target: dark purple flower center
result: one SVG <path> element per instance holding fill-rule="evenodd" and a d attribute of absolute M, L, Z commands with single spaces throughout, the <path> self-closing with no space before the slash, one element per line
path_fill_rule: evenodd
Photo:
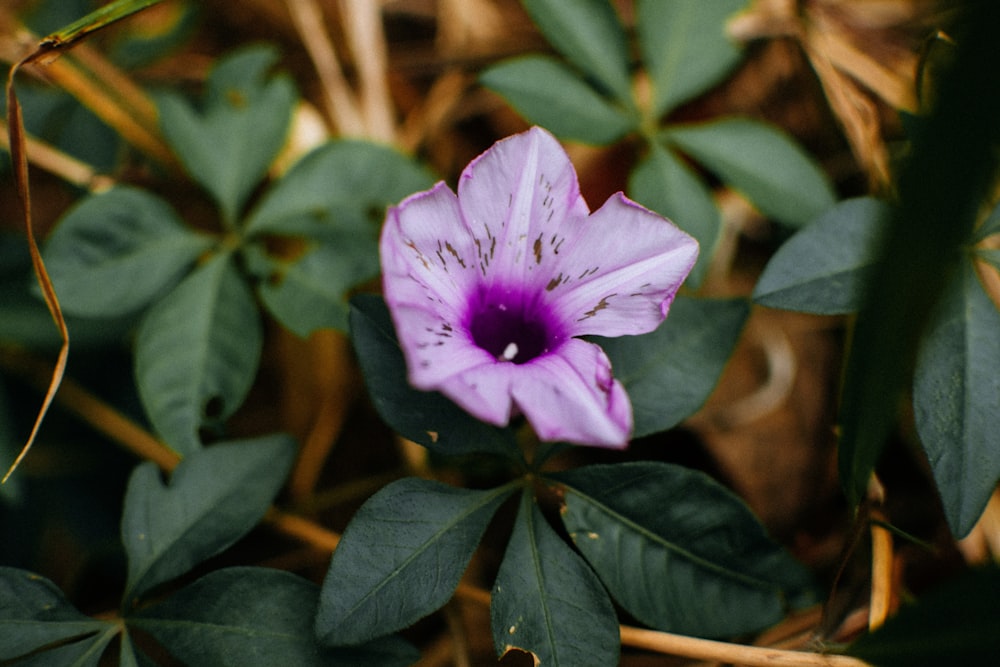
<path fill-rule="evenodd" d="M 543 306 L 515 291 L 494 289 L 487 293 L 477 295 L 470 305 L 468 329 L 476 345 L 498 359 L 523 364 L 552 351 L 561 343 L 564 337 L 559 333 L 559 328 L 545 312 Z"/>

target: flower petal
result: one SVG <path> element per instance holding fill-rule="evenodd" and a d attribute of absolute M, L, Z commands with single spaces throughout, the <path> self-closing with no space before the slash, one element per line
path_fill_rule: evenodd
<path fill-rule="evenodd" d="M 428 298 L 458 310 L 464 309 L 467 294 L 477 279 L 475 263 L 471 260 L 475 255 L 472 237 L 463 222 L 456 195 L 442 182 L 438 182 L 432 189 L 412 195 L 396 206 L 389 209 L 380 240 L 380 250 L 387 302 L 391 305 L 396 302 L 425 305 Z"/>
<path fill-rule="evenodd" d="M 573 231 L 572 243 L 553 262 L 554 276 L 546 287 L 548 303 L 563 322 L 570 336 L 599 335 L 610 337 L 645 333 L 653 330 L 662 322 L 677 291 L 695 263 L 699 251 L 697 241 L 667 220 L 617 193 Z"/>
<path fill-rule="evenodd" d="M 446 379 L 441 382 L 437 389 L 461 407 L 478 419 L 497 426 L 507 426 L 514 410 L 511 388 L 512 382 L 522 373 L 524 367 L 490 358 L 483 363 Z"/>
<path fill-rule="evenodd" d="M 391 311 L 400 345 L 403 350 L 407 366 L 409 382 L 415 387 L 422 390 L 437 390 L 447 379 L 496 360 L 490 354 L 474 344 L 466 332 L 451 323 L 440 313 L 431 309 L 398 304 Z"/>
<path fill-rule="evenodd" d="M 589 209 L 581 196 L 574 168 L 559 142 L 546 131 L 536 128 L 500 141 L 468 165 L 462 174 L 458 187 L 458 196 L 466 224 L 474 236 L 487 281 L 530 287 L 544 286 L 550 278 L 540 268 L 540 244 L 561 232 L 566 221 L 572 225 L 589 214 Z"/>
<path fill-rule="evenodd" d="M 472 253 L 471 237 L 462 223 L 456 196 L 442 182 L 430 190 L 413 195 L 389 210 L 380 241 L 384 292 L 407 363 L 410 381 L 415 387 L 426 390 L 435 389 L 442 380 L 493 359 L 490 355 L 474 345 L 464 328 L 467 294 L 476 278 L 476 270 L 465 261 Z"/>
<path fill-rule="evenodd" d="M 512 376 L 511 393 L 515 402 L 531 424 L 540 439 L 546 441 L 565 441 L 578 444 L 623 448 L 627 445 L 633 424 L 631 405 L 622 384 L 612 378 L 610 361 L 599 346 L 577 339 L 570 339 L 556 353 L 544 356 L 517 368 L 517 376 Z"/>

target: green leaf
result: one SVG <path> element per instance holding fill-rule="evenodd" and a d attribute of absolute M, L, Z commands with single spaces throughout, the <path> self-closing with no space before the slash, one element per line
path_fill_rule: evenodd
<path fill-rule="evenodd" d="M 199 430 L 203 425 L 221 422 L 238 408 L 252 385 L 260 359 L 263 337 L 259 314 L 252 293 L 239 274 L 229 254 L 220 254 L 196 269 L 163 299 L 148 311 L 139 328 L 136 342 L 135 369 L 139 393 L 150 420 L 168 445 L 185 454 L 200 448 Z"/>
<path fill-rule="evenodd" d="M 369 142 L 356 140 L 337 140 L 321 146 L 300 159 L 282 179 L 267 191 L 260 204 L 249 215 L 245 228 L 245 235 L 271 234 L 309 237 L 337 244 L 359 237 L 372 239 L 373 254 L 386 207 L 417 191 L 428 189 L 435 179 L 427 170 L 408 157 L 390 148 Z"/>
<path fill-rule="evenodd" d="M 976 229 L 975 238 L 976 243 L 992 235 L 1000 233 L 1000 203 L 993 208 L 985 221 Z"/>
<path fill-rule="evenodd" d="M 116 625 L 107 623 L 100 634 L 75 641 L 71 643 L 59 645 L 4 664 L 13 667 L 51 667 L 55 665 L 62 667 L 98 667 L 107 646 L 120 630 Z"/>
<path fill-rule="evenodd" d="M 782 245 L 768 263 L 755 288 L 753 298 L 756 303 L 769 307 L 828 315 L 855 312 L 860 308 L 865 291 L 870 283 L 873 266 L 877 259 L 878 244 L 892 212 L 887 204 L 872 197 L 844 200 L 798 232 Z"/>
<path fill-rule="evenodd" d="M 914 407 L 917 430 L 928 457 L 952 533 L 959 538 L 968 534 L 982 513 L 1000 478 L 1000 449 L 996 446 L 1000 420 L 997 410 L 1000 387 L 1000 313 L 980 283 L 973 266 L 968 262 L 945 294 L 921 344 L 914 380 Z"/>
<path fill-rule="evenodd" d="M 530 123 L 543 126 L 562 139 L 573 140 L 596 145 L 610 144 L 620 139 L 628 132 L 637 128 L 637 118 L 607 100 L 563 63 L 547 56 L 526 56 L 505 61 L 486 70 L 480 76 L 480 83 L 501 95 Z"/>
<path fill-rule="evenodd" d="M 399 434 L 439 454 L 457 456 L 481 452 L 518 459 L 520 452 L 510 428 L 498 428 L 474 418 L 440 393 L 419 391 L 408 384 L 405 358 L 397 340 L 389 312 L 381 296 L 361 295 L 351 300 L 350 326 L 352 339 L 372 402 L 382 419 Z"/>
<path fill-rule="evenodd" d="M 202 253 L 212 246 L 210 237 L 187 230 L 169 205 L 158 197 L 134 188 L 118 186 L 108 192 L 88 197 L 69 211 L 49 237 L 44 248 L 43 257 L 62 306 L 66 312 L 84 316 L 103 317 L 123 315 L 145 306 L 174 285 Z"/>
<path fill-rule="evenodd" d="M 591 76 L 622 102 L 631 105 L 631 89 L 628 69 L 629 57 L 625 31 L 614 9 L 608 0 L 578 0 L 568 3 L 563 0 L 521 0 L 533 21 L 551 44 L 572 63 Z"/>
<path fill-rule="evenodd" d="M 640 437 L 671 428 L 698 410 L 712 391 L 737 341 L 749 312 L 748 303 L 742 299 L 718 300 L 692 298 L 680 296 L 675 299 L 666 321 L 653 332 L 638 336 L 625 336 L 617 338 L 593 338 L 605 351 L 612 362 L 615 378 L 622 382 L 631 399 L 634 417 L 634 437 Z"/>
<path fill-rule="evenodd" d="M 268 71 L 279 58 L 278 51 L 271 47 L 255 46 L 236 51 L 218 62 L 211 71 L 201 110 L 196 112 L 181 96 L 172 93 L 163 95 L 158 101 L 161 125 L 165 137 L 189 172 L 214 198 L 221 210 L 224 219 L 230 226 L 234 224 L 249 194 L 259 183 L 285 141 L 296 98 L 296 91 L 290 78 L 284 75 L 268 76 Z"/>
<path fill-rule="evenodd" d="M 629 194 L 636 201 L 670 219 L 696 239 L 701 247 L 699 257 L 687 280 L 690 285 L 696 286 L 701 283 L 709 265 L 722 230 L 720 216 L 711 192 L 704 182 L 680 159 L 670 151 L 654 143 L 649 146 L 649 154 L 630 175 L 628 185 Z"/>
<path fill-rule="evenodd" d="M 976 256 L 981 259 L 990 264 L 998 270 L 1000 270 L 1000 249 L 978 248 L 975 251 Z"/>
<path fill-rule="evenodd" d="M 839 412 L 840 436 L 838 455 L 840 476 L 850 507 L 855 508 L 866 492 L 872 473 L 897 422 L 900 398 L 909 386 L 921 336 L 939 300 L 959 268 L 964 249 L 973 235 L 981 207 L 994 190 L 1000 158 L 996 148 L 1000 143 L 1000 69 L 988 62 L 995 52 L 995 32 L 992 27 L 1000 24 L 1000 3 L 970 3 L 965 33 L 955 39 L 956 53 L 952 68 L 943 76 L 933 112 L 915 135 L 909 157 L 899 171 L 898 187 L 899 203 L 888 226 L 866 300 L 856 320 L 842 387 Z"/>
<path fill-rule="evenodd" d="M 420 653 L 399 637 L 384 637 L 371 644 L 350 649 L 332 649 L 321 647 L 313 632 L 313 616 L 317 607 L 318 588 L 309 581 L 288 572 L 263 568 L 235 567 L 212 572 L 158 604 L 142 610 L 127 619 L 128 624 L 150 634 L 167 648 L 172 656 L 189 665 L 222 665 L 236 667 L 269 667 L 273 665 L 294 665 L 298 667 L 322 667 L 330 665 L 348 665 L 360 667 L 402 667 L 417 661 Z"/>
<path fill-rule="evenodd" d="M 130 478 L 126 494 L 122 522 L 122 538 L 128 558 L 128 578 L 122 602 L 125 609 L 151 588 L 183 574 L 205 559 L 222 551 L 251 530 L 261 519 L 280 489 L 291 466 L 296 450 L 294 443 L 288 435 L 272 435 L 255 439 L 214 445 L 186 456 L 172 473 L 169 485 L 164 484 L 158 469 L 150 462 L 139 465 Z"/>
<path fill-rule="evenodd" d="M 160 0 L 114 0 L 47 37 L 47 39 L 63 45 L 69 45 L 100 29 L 112 24 L 134 13 L 160 2 Z"/>
<path fill-rule="evenodd" d="M 615 599 L 641 622 L 660 630 L 705 637 L 731 636 L 758 630 L 781 620 L 791 604 L 798 606 L 812 602 L 809 572 L 769 538 L 764 528 L 740 498 L 701 472 L 660 462 L 632 462 L 612 465 L 594 465 L 551 476 L 562 484 L 565 506 L 560 515 L 576 546 L 596 571 Z"/>
<path fill-rule="evenodd" d="M 1000 588 L 1000 569 L 992 565 L 981 569 L 970 571 L 924 595 L 914 604 L 904 606 L 878 630 L 859 639 L 849 649 L 849 654 L 881 667 L 937 667 L 941 665 L 992 665 L 1000 653 L 1000 608 L 996 603 L 996 593 Z"/>
<path fill-rule="evenodd" d="M 522 496 L 520 509 L 494 585 L 491 606 L 491 624 L 496 651 L 500 657 L 515 648 L 533 654 L 536 665 L 573 667 L 581 665 L 617 665 L 619 657 L 618 619 L 607 594 L 594 572 L 552 529 L 536 505 L 532 494 L 526 489 Z"/>
<path fill-rule="evenodd" d="M 300 337 L 306 337 L 314 331 L 324 327 L 347 331 L 349 304 L 347 298 L 349 289 L 363 277 L 373 278 L 378 272 L 377 254 L 371 251 L 372 241 L 354 237 L 350 242 L 334 247 L 325 243 L 307 250 L 301 257 L 289 262 L 263 256 L 265 266 L 270 272 L 258 286 L 258 293 L 265 307 L 286 327 Z M 350 252 L 351 247 L 357 248 L 356 252 Z"/>
<path fill-rule="evenodd" d="M 322 588 L 316 622 L 316 633 L 326 645 L 357 644 L 407 627 L 441 607 L 452 595 L 493 514 L 514 489 L 511 485 L 483 491 L 454 488 L 434 481 L 406 478 L 390 484 L 371 497 L 359 510 L 346 529 L 332 559 Z"/>
<path fill-rule="evenodd" d="M 671 109 L 705 91 L 720 81 L 741 59 L 741 50 L 726 34 L 726 20 L 747 4 L 745 0 L 715 0 L 708 2 L 701 0 L 641 0 L 636 5 L 636 27 L 643 58 L 653 85 L 653 116 L 658 118 Z"/>
<path fill-rule="evenodd" d="M 125 627 L 121 634 L 121 650 L 119 662 L 119 667 L 156 667 L 156 663 L 134 645 L 127 627 Z"/>
<path fill-rule="evenodd" d="M 9 404 L 8 393 L 1 377 L 0 379 L 0 470 L 8 470 L 19 454 L 23 444 L 19 435 L 15 436 L 13 426 L 14 422 L 13 418 L 14 414 Z M 13 506 L 23 502 L 25 489 L 23 476 L 15 475 L 6 480 L 4 484 L 0 485 L 0 512 L 4 511 L 3 506 L 8 503 Z"/>
<path fill-rule="evenodd" d="M 24 570 L 8 567 L 0 567 L 0 638 L 0 660 L 10 660 L 55 643 L 94 637 L 106 629 L 110 624 L 89 618 L 75 609 L 53 583 L 39 575 Z"/>
<path fill-rule="evenodd" d="M 835 203 L 835 194 L 826 176 L 808 154 L 788 136 L 776 128 L 758 121 L 739 118 L 727 118 L 693 125 L 671 125 L 664 134 L 667 141 L 689 154 L 719 176 L 728 184 L 746 196 L 761 212 L 787 225 L 800 226 L 816 218 Z"/>

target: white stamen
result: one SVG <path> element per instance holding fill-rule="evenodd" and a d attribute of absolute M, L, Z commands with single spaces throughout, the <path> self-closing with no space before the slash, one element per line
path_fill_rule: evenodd
<path fill-rule="evenodd" d="M 511 361 L 517 356 L 518 352 L 518 347 L 516 343 L 510 342 L 505 348 L 501 355 L 502 360 Z"/>

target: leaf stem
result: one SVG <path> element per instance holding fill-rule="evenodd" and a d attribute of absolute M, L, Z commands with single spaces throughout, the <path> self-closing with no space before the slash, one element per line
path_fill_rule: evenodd
<path fill-rule="evenodd" d="M 621 625 L 621 644 L 667 654 L 703 660 L 744 665 L 751 667 L 865 667 L 869 664 L 848 656 L 813 653 L 734 644 Z"/>

